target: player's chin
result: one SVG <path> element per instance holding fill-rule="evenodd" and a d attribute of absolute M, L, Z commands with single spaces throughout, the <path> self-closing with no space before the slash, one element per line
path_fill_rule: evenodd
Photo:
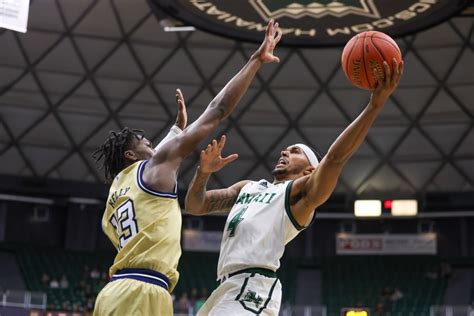
<path fill-rule="evenodd" d="M 286 168 L 284 167 L 276 167 L 272 170 L 272 174 L 273 176 L 285 174 L 286 172 Z"/>

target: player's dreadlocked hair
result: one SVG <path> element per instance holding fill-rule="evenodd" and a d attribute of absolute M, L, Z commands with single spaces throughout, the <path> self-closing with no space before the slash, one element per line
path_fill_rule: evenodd
<path fill-rule="evenodd" d="M 134 138 L 140 140 L 144 137 L 144 130 L 130 129 L 126 127 L 119 132 L 111 131 L 105 141 L 92 155 L 98 165 L 103 158 L 103 162 L 99 168 L 104 169 L 106 181 L 110 184 L 116 176 L 125 166 L 124 152 L 129 149 L 133 143 L 132 142 Z"/>

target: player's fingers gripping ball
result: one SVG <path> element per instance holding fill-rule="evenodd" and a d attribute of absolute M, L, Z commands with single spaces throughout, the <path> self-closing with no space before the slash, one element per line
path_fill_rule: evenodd
<path fill-rule="evenodd" d="M 389 36 L 381 32 L 372 31 L 356 34 L 346 45 L 343 51 L 341 60 L 342 64 L 342 68 L 347 78 L 357 87 L 368 90 L 375 90 L 376 78 L 384 79 L 385 73 L 383 63 L 386 60 L 392 73 L 394 73 L 392 61 L 394 57 L 399 65 L 402 60 L 401 52 L 396 42 Z M 378 77 L 373 77 L 375 72 Z"/>

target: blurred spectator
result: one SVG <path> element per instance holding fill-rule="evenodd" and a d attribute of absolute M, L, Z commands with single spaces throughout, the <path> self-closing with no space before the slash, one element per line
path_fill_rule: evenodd
<path fill-rule="evenodd" d="M 72 310 L 71 308 L 72 312 L 78 312 L 80 311 L 79 306 L 77 303 L 73 303 L 72 308 Z"/>
<path fill-rule="evenodd" d="M 84 288 L 84 293 L 86 297 L 92 297 L 94 294 L 92 286 L 90 283 L 86 283 L 85 290 Z"/>
<path fill-rule="evenodd" d="M 393 301 L 397 301 L 402 298 L 403 298 L 403 293 L 397 288 L 396 287 L 390 297 L 390 300 Z"/>
<path fill-rule="evenodd" d="M 188 296 L 186 292 L 184 292 L 181 296 L 176 305 L 176 312 L 179 313 L 187 313 L 189 309 L 191 306 L 190 299 L 189 301 Z"/>
<path fill-rule="evenodd" d="M 90 278 L 95 279 L 99 279 L 100 277 L 100 273 L 98 269 L 97 268 L 93 268 L 90 272 Z"/>
<path fill-rule="evenodd" d="M 95 303 L 93 298 L 91 297 L 90 297 L 87 299 L 86 306 L 87 311 L 92 311 L 94 308 Z"/>
<path fill-rule="evenodd" d="M 71 306 L 69 301 L 67 299 L 65 302 L 64 300 L 61 306 L 61 310 L 65 311 L 69 311 L 71 310 Z"/>
<path fill-rule="evenodd" d="M 192 288 L 191 292 L 190 301 L 192 306 L 194 306 L 195 302 L 199 299 L 199 296 L 197 288 L 193 287 L 195 288 Z"/>
<path fill-rule="evenodd" d="M 41 280 L 41 282 L 44 284 L 42 285 L 48 286 L 50 281 L 50 277 L 47 273 L 43 273 Z"/>
<path fill-rule="evenodd" d="M 430 279 L 433 280 L 439 279 L 438 278 L 438 271 L 437 267 L 432 267 L 430 271 L 427 272 L 425 276 Z"/>
<path fill-rule="evenodd" d="M 199 311 L 202 306 L 205 302 L 208 297 L 208 289 L 206 288 L 202 288 L 201 292 L 201 296 L 194 302 L 194 308 L 195 312 Z"/>
<path fill-rule="evenodd" d="M 380 302 L 375 306 L 374 311 L 376 313 L 385 313 L 386 311 L 386 310 L 385 306 L 383 302 Z"/>
<path fill-rule="evenodd" d="M 108 273 L 104 271 L 101 273 L 101 279 L 107 281 L 108 281 L 109 277 L 108 278 Z"/>
<path fill-rule="evenodd" d="M 87 284 L 85 280 L 83 279 L 81 279 L 78 284 L 78 288 L 82 291 L 80 292 L 84 292 L 85 293 L 86 284 Z"/>
<path fill-rule="evenodd" d="M 90 276 L 90 270 L 89 266 L 85 265 L 83 268 L 82 278 L 85 279 L 89 278 Z"/>
<path fill-rule="evenodd" d="M 56 278 L 52 278 L 49 284 L 49 287 L 52 288 L 59 288 L 59 283 L 57 279 Z"/>
<path fill-rule="evenodd" d="M 390 287 L 386 286 L 387 287 L 383 287 L 385 288 L 383 289 L 381 294 L 383 299 L 389 299 L 393 293 L 393 291 Z"/>
<path fill-rule="evenodd" d="M 69 286 L 69 282 L 65 274 L 63 274 L 60 280 L 60 288 L 65 289 L 67 289 Z"/>
<path fill-rule="evenodd" d="M 443 260 L 440 264 L 439 275 L 440 278 L 447 279 L 451 277 L 452 273 L 452 267 L 448 262 L 444 261 Z"/>
<path fill-rule="evenodd" d="M 205 301 L 209 296 L 209 292 L 207 288 L 205 287 L 204 286 L 201 290 L 201 299 L 202 297 Z"/>

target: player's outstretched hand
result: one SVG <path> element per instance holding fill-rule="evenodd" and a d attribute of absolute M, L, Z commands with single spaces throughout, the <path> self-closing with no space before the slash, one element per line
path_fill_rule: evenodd
<path fill-rule="evenodd" d="M 392 64 L 394 72 L 392 73 L 386 61 L 384 61 L 383 65 L 385 74 L 385 78 L 381 78 L 381 76 L 374 68 L 374 77 L 376 81 L 376 85 L 374 90 L 372 94 L 371 102 L 376 106 L 381 106 L 387 101 L 390 96 L 396 89 L 400 81 L 403 74 L 404 66 L 403 60 L 398 64 L 394 57 Z"/>
<path fill-rule="evenodd" d="M 186 129 L 187 123 L 187 112 L 184 97 L 180 89 L 176 89 L 176 100 L 178 107 L 178 112 L 175 125 L 181 129 L 182 130 Z"/>
<path fill-rule="evenodd" d="M 200 158 L 200 168 L 203 173 L 212 173 L 218 171 L 231 162 L 238 158 L 238 154 L 232 154 L 224 158 L 221 156 L 226 140 L 226 136 L 222 134 L 220 141 L 218 142 L 214 139 L 206 148 L 206 149 L 201 151 Z"/>
<path fill-rule="evenodd" d="M 279 24 L 272 19 L 271 19 L 268 24 L 265 32 L 265 36 L 264 40 L 259 48 L 255 54 L 259 59 L 263 63 L 270 63 L 274 62 L 279 63 L 280 59 L 272 53 L 282 36 L 282 31 L 278 28 Z"/>

